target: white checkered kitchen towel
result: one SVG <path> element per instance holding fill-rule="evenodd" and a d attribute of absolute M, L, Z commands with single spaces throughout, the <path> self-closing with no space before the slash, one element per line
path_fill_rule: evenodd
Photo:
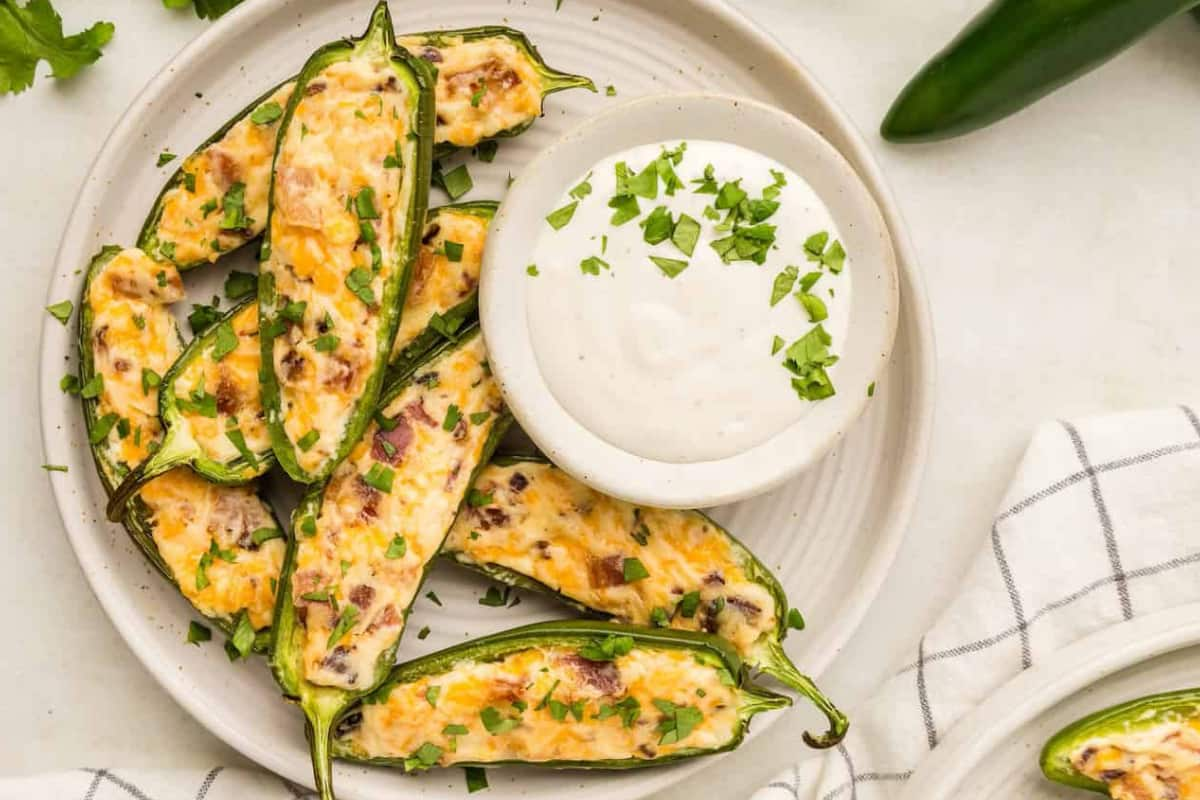
<path fill-rule="evenodd" d="M 1117 625 L 1136 616 L 1200 600 L 1200 536 L 1195 533 L 1200 516 L 1200 419 L 1188 408 L 1172 408 L 1045 424 L 1038 430 L 958 597 L 917 645 L 912 658 L 853 719 L 852 733 L 840 748 L 792 767 L 754 795 L 752 800 L 884 800 L 895 795 L 920 761 L 956 721 L 998 687 L 1052 652 L 1100 628 Z M 311 795 L 266 773 L 218 768 L 208 771 L 89 769 L 0 781 L 0 800 L 307 800 Z"/>
<path fill-rule="evenodd" d="M 957 721 L 1015 675 L 1084 636 L 1146 614 L 1200 600 L 1200 419 L 1189 407 L 1096 416 L 1074 422 L 1046 423 L 1038 429 L 956 599 L 916 645 L 910 659 L 852 719 L 852 731 L 842 745 L 820 757 L 796 764 L 752 796 L 752 800 L 883 800 L 896 797 L 915 768 Z"/>

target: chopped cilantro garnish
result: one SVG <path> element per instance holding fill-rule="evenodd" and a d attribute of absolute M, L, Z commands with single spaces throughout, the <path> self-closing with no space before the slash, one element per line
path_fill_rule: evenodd
<path fill-rule="evenodd" d="M 740 178 L 739 180 L 722 184 L 717 194 L 717 197 L 713 204 L 716 209 L 723 210 L 736 208 L 741 202 L 747 198 L 747 192 L 740 187 Z"/>
<path fill-rule="evenodd" d="M 488 163 L 493 162 L 497 154 L 499 146 L 499 141 L 495 139 L 481 141 L 474 149 L 474 153 L 481 162 Z"/>
<path fill-rule="evenodd" d="M 340 342 L 340 338 L 333 334 L 322 334 L 312 341 L 314 349 L 318 352 L 326 353 L 333 352 L 337 347 Z"/>
<path fill-rule="evenodd" d="M 441 732 L 447 736 L 452 736 L 469 735 L 469 729 L 465 725 L 454 723 L 446 725 Z"/>
<path fill-rule="evenodd" d="M 315 536 L 316 531 L 316 521 L 314 517 L 310 516 L 306 516 L 301 522 L 299 527 L 302 533 L 307 537 Z"/>
<path fill-rule="evenodd" d="M 206 418 L 216 418 L 218 414 L 215 396 L 206 392 L 203 387 L 197 387 L 187 396 L 177 396 L 176 401 L 178 408 L 185 413 L 193 413 Z"/>
<path fill-rule="evenodd" d="M 64 326 L 68 323 L 73 310 L 73 304 L 71 300 L 64 300 L 46 307 L 47 312 Z"/>
<path fill-rule="evenodd" d="M 359 612 L 357 606 L 351 605 L 347 605 L 343 610 L 327 641 L 327 648 L 331 648 L 347 633 L 352 629 L 357 620 Z"/>
<path fill-rule="evenodd" d="M 191 312 L 187 317 L 192 333 L 198 336 L 201 335 L 220 319 L 221 315 L 220 311 L 214 305 L 198 304 L 194 304 Z"/>
<path fill-rule="evenodd" d="M 80 393 L 80 382 L 78 376 L 72 373 L 67 373 L 60 379 L 59 386 L 60 390 L 68 394 L 75 395 Z"/>
<path fill-rule="evenodd" d="M 867 388 L 867 395 L 869 398 L 874 396 L 876 387 L 876 382 L 872 381 Z"/>
<path fill-rule="evenodd" d="M 283 110 L 279 103 L 273 101 L 269 101 L 256 108 L 250 118 L 253 123 L 261 125 L 269 124 L 279 119 L 283 114 Z"/>
<path fill-rule="evenodd" d="M 199 208 L 203 213 L 203 218 L 207 218 L 208 215 L 217 210 L 218 204 L 215 198 L 210 198 Z"/>
<path fill-rule="evenodd" d="M 406 773 L 411 773 L 426 770 L 436 765 L 443 752 L 442 748 L 429 742 L 425 742 L 408 757 L 403 760 L 403 767 Z"/>
<path fill-rule="evenodd" d="M 436 685 L 430 685 L 425 692 L 425 698 L 431 707 L 436 707 L 437 701 L 441 692 L 441 687 Z"/>
<path fill-rule="evenodd" d="M 354 267 L 347 276 L 345 280 L 345 286 L 366 305 L 371 306 L 375 304 L 375 298 L 371 284 L 372 278 L 371 272 L 362 267 Z"/>
<path fill-rule="evenodd" d="M 636 720 L 640 717 L 641 709 L 639 701 L 634 696 L 627 696 L 613 705 L 601 704 L 597 714 L 593 715 L 594 719 L 603 720 L 613 716 L 619 716 L 624 728 L 632 728 Z"/>
<path fill-rule="evenodd" d="M 614 213 L 610 219 L 610 225 L 619 226 L 639 216 L 641 211 L 636 197 L 631 194 L 618 194 L 609 201 L 608 206 L 614 209 Z"/>
<path fill-rule="evenodd" d="M 700 593 L 697 591 L 691 591 L 686 593 L 681 597 L 677 608 L 680 614 L 684 618 L 691 618 L 695 615 L 700 603 Z"/>
<path fill-rule="evenodd" d="M 492 492 L 482 492 L 472 487 L 468 492 L 466 500 L 469 506 L 476 508 L 490 505 L 495 501 Z"/>
<path fill-rule="evenodd" d="M 234 446 L 237 451 L 244 461 L 253 469 L 257 469 L 258 465 L 258 460 L 254 453 L 248 446 L 245 440 L 244 435 L 239 428 L 235 428 L 226 430 L 225 435 Z"/>
<path fill-rule="evenodd" d="M 88 439 L 90 444 L 97 444 L 105 439 L 119 419 L 119 415 L 115 413 L 109 413 L 97 419 L 92 429 L 89 433 Z"/>
<path fill-rule="evenodd" d="M 647 578 L 650 574 L 642 562 L 636 558 L 624 558 L 622 565 L 623 578 L 625 583 L 630 583 Z"/>
<path fill-rule="evenodd" d="M 785 346 L 786 342 L 782 337 L 775 335 L 773 338 L 771 350 L 771 355 L 775 355 Z"/>
<path fill-rule="evenodd" d="M 526 274 L 534 277 L 538 276 L 540 273 L 536 264 L 529 264 L 526 269 Z"/>
<path fill-rule="evenodd" d="M 584 274 L 599 275 L 601 268 L 609 270 L 610 266 L 606 261 L 595 256 L 590 256 L 580 261 L 580 269 Z"/>
<path fill-rule="evenodd" d="M 664 699 L 656 699 L 652 702 L 664 715 L 657 728 L 657 732 L 661 734 L 659 744 L 673 744 L 686 738 L 703 720 L 703 713 L 698 709 L 691 706 L 680 706 Z"/>
<path fill-rule="evenodd" d="M 211 354 L 214 361 L 219 361 L 237 349 L 238 339 L 229 320 L 225 320 L 216 326 Z"/>
<path fill-rule="evenodd" d="M 83 385 L 80 391 L 80 396 L 85 399 L 93 399 L 99 397 L 103 390 L 103 374 L 97 373 Z"/>
<path fill-rule="evenodd" d="M 68 467 L 64 465 L 50 464 L 44 464 L 40 467 L 47 472 L 61 472 L 65 473 L 69 471 Z"/>
<path fill-rule="evenodd" d="M 242 272 L 234 270 L 230 273 L 224 283 L 224 291 L 227 298 L 231 300 L 237 300 L 250 295 L 256 291 L 257 283 L 257 277 L 253 274 Z"/>
<path fill-rule="evenodd" d="M 703 173 L 703 177 L 690 182 L 698 187 L 692 191 L 698 194 L 717 194 L 719 190 L 714 175 L 714 168 L 711 163 L 706 165 Z"/>
<path fill-rule="evenodd" d="M 803 293 L 809 292 L 822 275 L 821 271 L 811 271 L 802 276 L 799 281 L 799 291 Z"/>
<path fill-rule="evenodd" d="M 189 622 L 189 627 L 186 640 L 186 643 L 199 645 L 201 643 L 211 640 L 212 636 L 210 628 L 193 620 Z"/>
<path fill-rule="evenodd" d="M 473 183 L 466 165 L 462 164 L 442 176 L 442 183 L 443 187 L 452 200 L 456 200 L 464 195 L 473 188 Z"/>
<path fill-rule="evenodd" d="M 480 712 L 480 719 L 486 730 L 492 735 L 498 735 L 509 732 L 520 725 L 520 718 L 506 717 L 497 709 L 489 705 Z"/>
<path fill-rule="evenodd" d="M 613 97 L 617 95 L 617 91 L 615 85 L 607 85 L 605 89 L 605 94 L 609 97 Z"/>
<path fill-rule="evenodd" d="M 592 193 L 592 186 L 590 183 L 591 171 L 586 177 L 578 184 L 569 191 L 569 195 L 576 200 L 581 200 Z"/>
<path fill-rule="evenodd" d="M 226 651 L 234 661 L 234 654 L 241 658 L 247 658 L 252 651 L 255 638 L 255 631 L 249 620 L 248 614 L 243 611 L 239 614 L 237 624 L 226 646 Z"/>
<path fill-rule="evenodd" d="M 279 528 L 265 527 L 261 527 L 252 532 L 251 537 L 253 544 L 257 546 L 271 540 L 284 537 L 283 532 Z"/>
<path fill-rule="evenodd" d="M 770 301 L 770 305 L 774 306 L 790 293 L 795 283 L 798 273 L 798 268 L 794 266 L 789 265 L 776 276 L 774 280 Z"/>
<path fill-rule="evenodd" d="M 442 426 L 444 431 L 453 431 L 458 424 L 461 418 L 461 412 L 457 404 L 449 404 Z"/>
<path fill-rule="evenodd" d="M 443 248 L 448 261 L 455 263 L 461 262 L 464 249 L 464 246 L 460 243 L 448 240 L 443 243 Z"/>
<path fill-rule="evenodd" d="M 157 156 L 156 166 L 161 167 L 171 162 L 177 158 L 177 155 L 168 151 L 163 151 Z"/>
<path fill-rule="evenodd" d="M 365 483 L 383 493 L 390 493 L 392 489 L 395 473 L 393 469 L 377 462 L 372 464 L 368 471 L 362 478 Z"/>
<path fill-rule="evenodd" d="M 634 646 L 633 638 L 625 635 L 609 634 L 603 639 L 594 639 L 579 649 L 579 656 L 590 661 L 612 661 L 631 652 Z"/>
<path fill-rule="evenodd" d="M 796 630 L 803 630 L 805 627 L 805 621 L 800 611 L 794 607 L 788 610 L 787 619 L 787 626 Z"/>
<path fill-rule="evenodd" d="M 572 219 L 578 205 L 578 201 L 573 201 L 555 210 L 545 217 L 546 221 L 557 231 L 567 225 Z"/>
<path fill-rule="evenodd" d="M 474 425 L 479 425 L 486 421 L 490 416 L 492 412 L 484 410 L 486 411 L 471 413 L 469 416 L 470 423 Z"/>
<path fill-rule="evenodd" d="M 436 593 L 432 590 L 425 593 L 425 597 L 435 604 L 440 607 L 444 605 Z"/>
<path fill-rule="evenodd" d="M 836 393 L 825 368 L 834 364 L 839 359 L 828 352 L 828 347 L 832 342 L 832 338 L 819 323 L 802 337 L 791 344 L 786 350 L 783 365 L 796 376 L 792 379 L 792 385 L 801 399 L 812 400 L 824 399 Z"/>
<path fill-rule="evenodd" d="M 686 214 L 681 213 L 676 221 L 671 237 L 672 242 L 681 252 L 690 257 L 692 256 L 701 232 L 701 227 L 698 221 Z"/>
<path fill-rule="evenodd" d="M 470 95 L 470 103 L 472 107 L 479 107 L 479 106 L 487 92 L 488 87 L 485 81 L 480 83 L 479 87 Z"/>
<path fill-rule="evenodd" d="M 649 244 L 653 245 L 661 243 L 671 237 L 674 227 L 674 222 L 671 215 L 666 206 L 660 205 L 653 209 L 650 214 L 639 223 L 643 230 L 643 240 Z"/>
<path fill-rule="evenodd" d="M 666 610 L 661 607 L 655 607 L 650 614 L 650 620 L 653 625 L 657 627 L 667 627 L 669 624 L 669 616 Z"/>
<path fill-rule="evenodd" d="M 825 303 L 817 296 L 812 294 L 800 292 L 796 296 L 799 301 L 809 315 L 809 321 L 815 323 L 823 321 L 828 318 L 828 312 Z"/>
<path fill-rule="evenodd" d="M 241 182 L 234 182 L 223 197 L 222 204 L 223 216 L 218 228 L 222 230 L 236 230 L 247 229 L 253 224 L 253 220 L 246 215 L 244 205 L 245 184 Z"/>
<path fill-rule="evenodd" d="M 380 219 L 380 214 L 375 205 L 375 193 L 373 188 L 369 186 L 365 186 L 354 196 L 354 207 L 357 217 L 361 220 L 365 220 Z"/>
<path fill-rule="evenodd" d="M 319 439 L 319 432 L 315 430 L 311 430 L 296 441 L 296 444 L 302 452 L 307 452 L 314 446 Z"/>
<path fill-rule="evenodd" d="M 510 590 L 507 586 L 503 592 L 496 586 L 489 586 L 486 591 L 484 597 L 478 599 L 478 604 L 491 607 L 503 607 L 507 604 Z"/>
<path fill-rule="evenodd" d="M 673 259 L 654 256 L 649 256 L 650 260 L 669 278 L 674 278 L 689 266 L 689 262 L 686 260 Z"/>

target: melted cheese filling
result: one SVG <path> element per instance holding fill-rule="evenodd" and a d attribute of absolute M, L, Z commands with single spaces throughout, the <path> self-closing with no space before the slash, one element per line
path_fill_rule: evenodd
<path fill-rule="evenodd" d="M 499 390 L 485 367 L 486 352 L 479 336 L 436 361 L 382 410 L 393 427 L 385 431 L 374 421 L 345 461 L 336 468 L 324 492 L 314 535 L 305 538 L 301 521 L 292 591 L 303 630 L 303 671 L 309 682 L 354 690 L 371 687 L 378 658 L 402 633 L 405 613 L 421 584 L 427 563 L 437 554 L 483 452 L 492 424 L 502 407 Z"/>
<path fill-rule="evenodd" d="M 659 608 L 672 628 L 716 632 L 747 656 L 761 637 L 775 630 L 780 612 L 770 591 L 745 575 L 740 554 L 715 524 L 698 512 L 640 508 L 594 491 L 550 464 L 521 463 L 510 466 L 488 465 L 474 484 L 494 501 L 488 506 L 463 508 L 447 539 L 446 550 L 465 563 L 498 565 L 531 578 L 592 609 L 606 613 L 625 623 L 651 625 Z M 650 577 L 624 582 L 627 559 L 637 558 Z M 694 612 L 688 617 L 679 606 L 686 593 L 700 594 Z"/>
<path fill-rule="evenodd" d="M 274 370 L 280 385 L 282 426 L 293 444 L 317 433 L 317 441 L 307 449 L 296 447 L 296 458 L 303 469 L 312 473 L 333 456 L 358 405 L 386 333 L 379 304 L 396 269 L 394 240 L 402 234 L 408 200 L 413 190 L 413 172 L 395 160 L 394 153 L 411 151 L 406 142 L 409 120 L 407 87 L 397 80 L 387 61 L 354 60 L 331 64 L 310 81 L 281 142 L 276 169 L 269 256 L 261 268 L 273 276 L 279 305 L 305 303 L 301 321 L 290 325 L 273 343 Z"/>
<path fill-rule="evenodd" d="M 1117 800 L 1195 800 L 1200 797 L 1200 720 L 1166 722 L 1146 730 L 1095 738 L 1087 742 L 1071 755 L 1071 763 L 1083 775 L 1107 785 L 1111 796 Z"/>
<path fill-rule="evenodd" d="M 426 328 L 435 314 L 445 313 L 467 299 L 477 288 L 489 218 L 450 208 L 440 209 L 426 227 L 392 352 L 393 359 Z M 446 241 L 463 245 L 459 261 L 451 261 L 445 253 Z"/>
<path fill-rule="evenodd" d="M 285 110 L 295 84 L 288 82 L 275 91 L 269 98 L 234 124 L 221 139 L 191 155 L 183 163 L 184 180 L 163 193 L 162 212 L 155 231 L 159 243 L 158 256 L 182 266 L 216 261 L 223 253 L 240 246 L 261 234 L 266 224 L 271 167 L 281 116 L 264 123 L 254 123 L 251 115 L 272 103 Z M 241 187 L 244 218 L 232 213 L 226 221 L 226 198 L 235 186 Z M 235 219 L 243 223 L 238 227 L 229 227 Z"/>
<path fill-rule="evenodd" d="M 440 747 L 439 767 L 465 762 L 485 763 L 509 760 L 526 762 L 652 759 L 690 748 L 716 749 L 734 738 L 739 727 L 736 689 L 722 685 L 717 669 L 697 662 L 692 654 L 682 650 L 637 648 L 613 662 L 588 662 L 566 647 L 546 647 L 517 652 L 494 662 L 463 661 L 448 672 L 394 687 L 384 703 L 363 705 L 361 723 L 340 742 L 362 758 L 406 758 L 427 742 Z M 704 718 L 678 742 L 661 743 L 660 723 L 665 717 L 654 701 L 661 700 L 699 710 Z M 489 706 L 520 722 L 510 730 L 494 734 L 484 726 L 480 713 Z M 640 715 L 627 725 L 619 713 L 598 720 L 602 705 L 610 706 L 632 697 L 640 708 Z M 551 706 L 549 699 L 582 710 L 580 715 Z M 446 734 L 450 725 L 466 726 L 468 733 Z M 436 703 L 427 699 L 436 686 Z M 513 703 L 526 704 L 522 712 Z"/>
<path fill-rule="evenodd" d="M 114 425 L 100 446 L 109 480 L 117 484 L 122 476 L 146 458 L 161 437 L 162 431 L 158 416 L 158 386 L 144 385 L 143 370 L 151 370 L 160 379 L 180 353 L 180 342 L 168 306 L 182 298 L 184 293 L 181 278 L 173 265 L 156 262 L 139 249 L 125 249 L 114 256 L 91 282 L 86 299 L 92 314 L 90 345 L 96 374 L 104 380 L 96 409 L 98 420 L 113 414 L 121 421 Z"/>
<path fill-rule="evenodd" d="M 239 450 L 228 435 L 229 431 L 240 430 L 248 449 L 255 454 L 269 450 L 270 442 L 262 406 L 258 372 L 261 362 L 257 304 L 251 303 L 228 320 L 237 343 L 235 349 L 218 359 L 214 358 L 214 351 L 220 342 L 218 338 L 179 372 L 174 384 L 174 392 L 184 403 L 179 408 L 181 432 L 191 437 L 211 459 L 227 463 L 239 457 Z M 196 404 L 185 402 L 197 394 L 210 395 L 215 398 L 216 416 L 208 416 L 198 410 Z M 255 476 L 261 471 L 246 464 L 243 471 L 246 480 Z"/>
<path fill-rule="evenodd" d="M 436 86 L 436 141 L 468 148 L 485 139 L 532 121 L 540 115 L 542 104 L 542 79 L 527 54 L 504 36 L 467 41 L 460 37 L 441 37 L 434 43 L 422 37 L 398 37 L 398 43 L 415 54 L 434 63 L 438 70 Z"/>
<path fill-rule="evenodd" d="M 285 547 L 282 537 L 254 545 L 254 531 L 277 526 L 268 509 L 251 487 L 231 488 L 212 485 L 184 467 L 155 478 L 139 491 L 150 535 L 184 595 L 204 615 L 229 620 L 244 608 L 256 630 L 270 625 L 274 602 L 272 581 L 280 574 Z M 139 250 L 128 249 L 115 256 L 92 281 L 86 298 L 93 316 L 91 347 L 96 372 L 103 377 L 104 388 L 98 400 L 97 417 L 112 413 L 130 422 L 125 436 L 115 425 L 102 445 L 111 481 L 142 461 L 160 441 L 162 432 L 157 417 L 157 388 L 143 385 L 142 370 L 152 370 L 161 377 L 179 354 L 178 336 L 167 306 L 183 297 L 182 283 L 173 265 L 155 262 Z"/>

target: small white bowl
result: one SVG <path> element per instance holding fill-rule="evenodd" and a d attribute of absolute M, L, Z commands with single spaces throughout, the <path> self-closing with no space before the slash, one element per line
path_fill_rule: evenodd
<path fill-rule="evenodd" d="M 480 291 L 480 316 L 491 365 L 509 407 L 524 430 L 550 459 L 580 480 L 601 491 L 643 505 L 674 508 L 708 507 L 732 502 L 767 491 L 806 468 L 830 450 L 869 403 L 868 388 L 886 368 L 895 334 L 899 308 L 897 268 L 888 229 L 868 189 L 838 151 L 807 125 L 777 108 L 743 98 L 700 93 L 653 96 L 630 102 L 588 120 L 542 152 L 513 184 L 491 225 L 483 261 Z M 656 461 L 622 450 L 584 427 L 557 401 L 539 367 L 528 324 L 526 266 L 547 214 L 576 179 L 604 157 L 640 145 L 688 139 L 725 141 L 757 151 L 803 176 L 828 207 L 848 253 L 853 283 L 847 339 L 839 348 L 840 361 L 831 369 L 838 394 L 817 402 L 803 418 L 757 446 L 728 458 L 690 463 Z M 793 262 L 804 263 L 799 252 Z"/>

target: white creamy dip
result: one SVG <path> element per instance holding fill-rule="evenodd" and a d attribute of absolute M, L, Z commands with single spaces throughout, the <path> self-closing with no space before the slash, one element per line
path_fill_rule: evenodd
<path fill-rule="evenodd" d="M 547 211 L 578 203 L 568 223 L 554 213 L 535 242 L 526 279 L 528 322 L 538 365 L 555 399 L 583 426 L 618 448 L 651 460 L 680 463 L 715 460 L 745 452 L 800 421 L 822 400 L 805 398 L 791 385 L 795 374 L 783 365 L 787 348 L 817 326 L 796 294 L 799 281 L 772 306 L 776 276 L 792 265 L 800 277 L 819 271 L 807 302 L 828 316 L 819 323 L 832 339 L 827 352 L 836 356 L 845 344 L 851 286 L 851 253 L 840 270 L 833 243 L 841 240 L 827 207 L 802 177 L 769 158 L 732 143 L 688 140 L 681 159 L 670 166 L 684 186 L 667 196 L 661 170 L 655 199 L 637 196 L 640 214 L 622 225 L 612 225 L 619 162 L 635 176 L 679 141 L 635 147 L 602 159 L 571 186 L 586 183 L 592 191 L 565 192 Z M 741 259 L 726 264 L 712 243 L 735 233 L 718 229 L 729 212 L 704 210 L 724 195 L 696 192 L 710 163 L 716 187 L 738 180 L 748 199 L 780 205 L 759 224 L 776 227 L 763 264 Z M 699 223 L 700 235 L 690 258 L 670 238 L 654 245 L 645 241 L 642 224 L 659 205 L 666 206 L 676 224 L 684 213 Z M 826 262 L 806 255 L 805 242 L 824 231 Z M 738 238 L 751 250 L 761 230 L 742 231 Z M 837 366 L 825 370 L 836 390 Z M 661 269 L 649 257 L 671 259 Z M 645 192 L 648 175 L 637 186 Z M 772 354 L 778 336 L 783 346 Z M 742 229 L 755 224 L 743 218 Z"/>

